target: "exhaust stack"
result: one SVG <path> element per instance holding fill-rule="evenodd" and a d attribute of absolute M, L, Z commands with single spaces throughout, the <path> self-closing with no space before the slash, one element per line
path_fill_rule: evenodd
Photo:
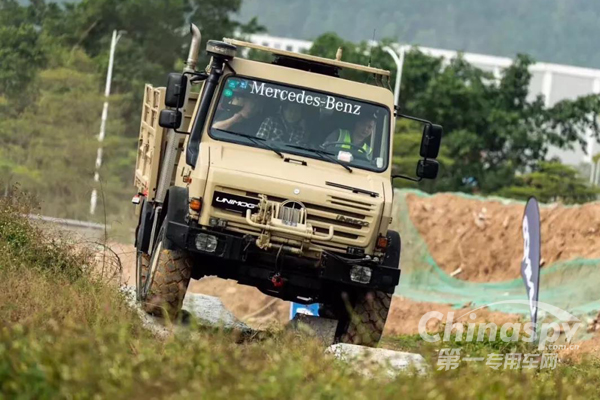
<path fill-rule="evenodd" d="M 184 72 L 194 72 L 198 61 L 201 39 L 201 33 L 199 29 L 193 22 L 190 26 L 190 32 L 192 35 L 192 40 L 190 46 L 188 57 L 186 63 L 186 67 L 184 68 Z"/>

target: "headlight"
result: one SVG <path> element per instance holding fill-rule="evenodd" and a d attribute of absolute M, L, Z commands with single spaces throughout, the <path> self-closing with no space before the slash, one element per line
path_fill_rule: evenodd
<path fill-rule="evenodd" d="M 196 236 L 195 245 L 198 250 L 211 253 L 216 251 L 218 241 L 217 237 L 207 234 L 201 233 Z"/>
<path fill-rule="evenodd" d="M 368 267 L 360 266 L 359 265 L 351 267 L 350 272 L 350 279 L 355 282 L 364 284 L 368 284 L 370 282 L 372 274 L 372 269 Z"/>

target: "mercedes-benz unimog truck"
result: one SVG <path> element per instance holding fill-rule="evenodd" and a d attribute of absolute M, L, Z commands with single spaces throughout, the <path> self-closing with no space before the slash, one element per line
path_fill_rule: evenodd
<path fill-rule="evenodd" d="M 169 74 L 165 89 L 146 85 L 135 175 L 136 195 L 133 199 L 140 219 L 136 232 L 137 266 L 137 295 L 146 311 L 177 319 L 190 280 L 213 275 L 255 287 L 267 295 L 303 304 L 320 303 L 319 316 L 337 320 L 336 341 L 375 346 L 381 337 L 394 291 L 399 282 L 401 242 L 399 233 L 388 229 L 392 218 L 392 142 L 396 117 L 412 118 L 425 125 L 415 180 L 436 178 L 438 168 L 437 157 L 443 130 L 430 122 L 398 114 L 389 85 L 389 71 L 343 62 L 339 50 L 336 59 L 321 58 L 230 39 L 208 41 L 206 51 L 211 60 L 206 68 L 197 69 L 201 31 L 191 25 L 192 41 L 184 72 Z M 370 84 L 351 81 L 339 76 L 343 69 L 358 70 L 371 77 Z M 243 58 L 251 50 L 271 54 L 273 62 L 261 62 Z"/>

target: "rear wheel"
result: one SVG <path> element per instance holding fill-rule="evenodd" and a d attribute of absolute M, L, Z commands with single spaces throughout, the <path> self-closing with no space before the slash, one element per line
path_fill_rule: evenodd
<path fill-rule="evenodd" d="M 164 227 L 159 232 L 151 257 L 147 259 L 146 275 L 144 272 L 144 254 L 138 256 L 140 266 L 138 277 L 139 286 L 138 295 L 145 311 L 152 314 L 164 315 L 171 319 L 176 319 L 181 310 L 182 304 L 188 287 L 191 275 L 191 264 L 186 252 L 181 250 L 172 250 L 164 248 L 165 240 Z"/>

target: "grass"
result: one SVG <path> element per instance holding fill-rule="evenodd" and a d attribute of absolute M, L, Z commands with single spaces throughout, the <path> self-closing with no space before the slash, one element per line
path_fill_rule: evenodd
<path fill-rule="evenodd" d="M 182 333 L 160 340 L 145 330 L 115 285 L 92 273 L 90 253 L 59 240 L 49 239 L 18 216 L 22 211 L 14 200 L 1 202 L 0 210 L 0 398 L 41 399 L 67 398 L 80 399 L 94 398 L 127 399 L 169 398 L 246 399 L 343 399 L 400 398 L 433 399 L 597 398 L 600 385 L 600 363 L 596 360 L 588 360 L 579 364 L 559 365 L 556 369 L 533 372 L 516 370 L 494 371 L 481 364 L 462 363 L 456 370 L 435 371 L 435 346 L 425 343 L 417 336 L 404 336 L 386 339 L 385 346 L 424 353 L 433 366 L 431 374 L 424 376 L 404 374 L 392 380 L 380 371 L 374 371 L 371 377 L 362 376 L 350 366 L 324 354 L 322 344 L 293 333 L 279 333 L 256 339 L 241 340 L 235 333 L 198 329 L 193 325 Z M 462 346 L 464 352 L 481 354 L 511 351 L 492 340 L 472 347 Z"/>

